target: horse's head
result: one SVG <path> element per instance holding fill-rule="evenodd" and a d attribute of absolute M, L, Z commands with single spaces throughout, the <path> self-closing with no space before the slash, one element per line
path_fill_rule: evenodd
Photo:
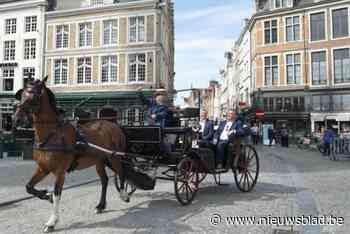
<path fill-rule="evenodd" d="M 15 125 L 18 120 L 19 120 L 31 114 L 37 113 L 40 111 L 42 104 L 42 100 L 45 95 L 47 95 L 45 82 L 46 83 L 48 77 L 46 77 L 41 81 L 42 80 L 37 80 L 31 79 L 26 83 L 24 88 L 20 90 L 16 93 L 15 97 L 19 102 L 16 107 L 16 111 L 14 116 L 15 120 Z"/>

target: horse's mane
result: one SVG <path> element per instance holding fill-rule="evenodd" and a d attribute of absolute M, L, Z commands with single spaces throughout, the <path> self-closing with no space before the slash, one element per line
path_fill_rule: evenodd
<path fill-rule="evenodd" d="M 56 104 L 56 100 L 55 96 L 51 90 L 49 88 L 45 87 L 46 91 L 47 92 L 50 106 L 52 107 L 54 112 L 58 115 L 59 115 L 59 112 Z"/>

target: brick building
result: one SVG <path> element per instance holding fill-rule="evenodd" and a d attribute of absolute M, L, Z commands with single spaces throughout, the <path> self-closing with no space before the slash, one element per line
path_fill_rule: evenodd
<path fill-rule="evenodd" d="M 114 117 L 124 121 L 123 124 L 130 124 L 143 120 L 144 112 L 136 90 L 141 87 L 147 89 L 165 88 L 172 94 L 174 77 L 174 45 L 173 4 L 168 0 L 148 0 L 138 1 L 124 0 L 120 1 L 106 0 L 102 1 L 84 0 L 76 1 L 62 0 L 57 2 L 55 10 L 46 13 L 46 35 L 45 72 L 49 77 L 48 85 L 55 92 L 60 107 L 64 109 L 69 116 L 74 115 L 76 105 L 85 100 L 84 110 L 92 114 L 92 117 Z"/>
<path fill-rule="evenodd" d="M 349 11 L 350 1 L 338 0 L 255 0 L 255 13 L 250 22 L 251 42 L 252 78 L 254 82 L 254 98 L 263 100 L 265 111 L 264 123 L 273 123 L 277 128 L 283 124 L 287 124 L 292 131 L 293 136 L 304 134 L 305 130 L 316 131 L 330 125 L 339 129 L 349 129 L 350 123 L 350 50 Z"/>

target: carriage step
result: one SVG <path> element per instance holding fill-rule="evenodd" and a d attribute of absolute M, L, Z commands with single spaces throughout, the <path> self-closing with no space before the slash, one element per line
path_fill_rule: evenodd
<path fill-rule="evenodd" d="M 223 169 L 225 168 L 221 169 L 215 169 L 214 172 L 216 174 L 226 173 L 227 171 L 227 169 Z"/>
<path fill-rule="evenodd" d="M 176 169 L 177 167 L 177 165 L 176 164 L 172 164 L 167 166 L 171 169 Z"/>

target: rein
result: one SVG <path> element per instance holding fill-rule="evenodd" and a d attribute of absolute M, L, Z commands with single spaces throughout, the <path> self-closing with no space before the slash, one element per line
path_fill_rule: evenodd
<path fill-rule="evenodd" d="M 68 145 L 66 144 L 64 136 L 61 137 L 61 143 L 57 144 L 50 144 L 49 141 L 57 134 L 59 129 L 65 126 L 70 123 L 69 122 L 57 123 L 57 121 L 44 121 L 39 121 L 35 123 L 47 124 L 51 124 L 53 123 L 57 124 L 55 128 L 45 137 L 43 142 L 39 142 L 35 140 L 33 147 L 33 149 L 43 151 L 51 151 L 72 152 L 76 150 L 76 144 L 74 145 Z M 77 129 L 72 125 L 76 130 L 77 132 Z"/>

